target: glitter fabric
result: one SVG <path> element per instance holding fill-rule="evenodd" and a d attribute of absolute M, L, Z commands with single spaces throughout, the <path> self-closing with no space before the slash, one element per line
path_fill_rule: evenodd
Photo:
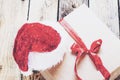
<path fill-rule="evenodd" d="M 13 53 L 14 58 L 19 67 L 22 71 L 27 71 L 28 69 L 28 58 L 29 52 L 50 52 L 55 49 L 56 49 L 59 44 L 61 40 L 61 38 L 58 32 L 55 30 L 50 26 L 44 25 L 45 24 L 35 23 L 28 23 L 24 24 L 20 30 L 19 30 L 15 40 L 14 46 Z"/>

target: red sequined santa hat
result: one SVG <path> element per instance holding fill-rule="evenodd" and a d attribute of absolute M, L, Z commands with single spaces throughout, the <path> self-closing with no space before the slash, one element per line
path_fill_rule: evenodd
<path fill-rule="evenodd" d="M 19 67 L 21 71 L 24 75 L 28 75 L 32 74 L 32 70 L 44 70 L 50 68 L 55 65 L 59 63 L 63 58 L 65 51 L 64 44 L 65 36 L 63 32 L 62 28 L 57 25 L 54 24 L 53 26 L 44 25 L 43 23 L 27 23 L 25 24 L 24 24 L 20 30 L 19 30 L 15 40 L 14 46 L 13 53 L 14 58 Z"/>

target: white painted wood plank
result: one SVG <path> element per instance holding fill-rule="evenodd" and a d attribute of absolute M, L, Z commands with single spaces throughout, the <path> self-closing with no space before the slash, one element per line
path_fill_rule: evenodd
<path fill-rule="evenodd" d="M 119 21 L 118 17 L 119 19 L 118 14 L 118 1 L 116 0 L 90 0 L 90 5 L 89 3 L 91 10 L 92 8 L 93 12 L 95 12 L 96 15 L 110 28 L 116 35 L 117 36 L 119 36 Z"/>
<path fill-rule="evenodd" d="M 57 20 L 57 5 L 58 3 L 57 2 L 59 1 L 55 0 L 31 0 L 30 13 L 29 17 L 29 21 L 36 21 L 49 20 Z"/>
<path fill-rule="evenodd" d="M 12 52 L 14 43 L 14 40 L 18 30 L 21 26 L 26 20 L 27 16 L 28 2 L 28 0 L 23 1 L 19 0 L 0 0 L 0 64 L 2 67 L 2 69 L 0 69 L 0 80 L 20 80 L 20 75 L 19 70 L 13 58 Z"/>
<path fill-rule="evenodd" d="M 67 15 L 76 8 L 80 6 L 80 5 L 84 3 L 84 4 L 89 5 L 89 0 L 60 0 L 59 3 L 59 19 L 65 17 Z"/>

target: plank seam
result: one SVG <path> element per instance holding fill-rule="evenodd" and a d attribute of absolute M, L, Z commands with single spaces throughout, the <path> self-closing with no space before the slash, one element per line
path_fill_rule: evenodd
<path fill-rule="evenodd" d="M 88 7 L 90 7 L 90 0 L 88 0 Z"/>
<path fill-rule="evenodd" d="M 57 10 L 57 22 L 59 19 L 59 12 L 60 0 L 58 0 L 58 4 L 57 7 L 58 5 Z"/>
<path fill-rule="evenodd" d="M 31 0 L 29 0 L 28 4 L 28 8 L 27 17 L 27 22 L 29 20 L 30 8 L 30 4 Z"/>
<path fill-rule="evenodd" d="M 119 26 L 119 36 L 118 36 L 120 40 L 120 11 L 119 4 L 120 6 L 119 1 L 120 0 L 116 1 L 118 2 L 118 14 Z"/>

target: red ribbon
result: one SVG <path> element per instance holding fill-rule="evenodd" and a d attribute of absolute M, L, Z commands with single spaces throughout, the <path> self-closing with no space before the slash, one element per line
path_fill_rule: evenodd
<path fill-rule="evenodd" d="M 91 45 L 90 50 L 88 49 L 87 48 L 83 41 L 82 40 L 77 34 L 76 32 L 75 34 L 75 32 L 67 22 L 63 19 L 62 18 L 59 22 L 65 29 L 76 42 L 77 44 L 74 43 L 71 48 L 72 49 L 72 53 L 76 53 L 75 54 L 77 53 L 77 57 L 76 57 L 74 69 L 76 77 L 79 79 L 77 80 L 82 80 L 79 76 L 77 70 L 76 65 L 77 67 L 77 63 L 80 58 L 82 54 L 87 53 L 93 62 L 97 70 L 99 70 L 105 79 L 105 80 L 109 80 L 110 74 L 107 69 L 106 69 L 102 63 L 101 59 L 100 58 L 96 53 L 98 53 L 99 50 L 101 46 L 102 42 L 102 40 L 101 39 L 94 41 Z"/>

